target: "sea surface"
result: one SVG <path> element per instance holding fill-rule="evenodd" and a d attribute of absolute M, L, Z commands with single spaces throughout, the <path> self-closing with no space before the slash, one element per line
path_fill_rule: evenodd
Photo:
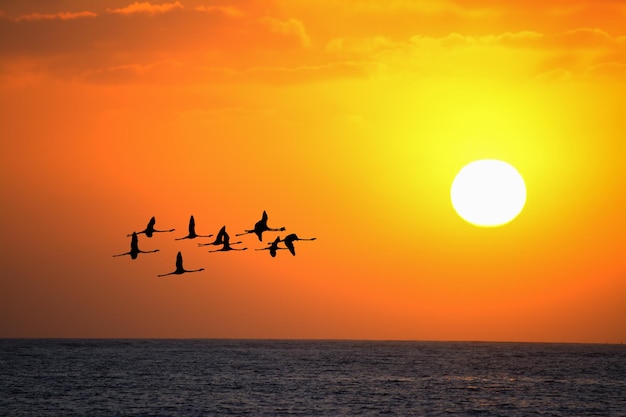
<path fill-rule="evenodd" d="M 5 416 L 239 416 L 508 416 L 626 416 L 626 345 L 508 343 L 245 340 L 154 340 L 0 339 L 0 415 Z"/>

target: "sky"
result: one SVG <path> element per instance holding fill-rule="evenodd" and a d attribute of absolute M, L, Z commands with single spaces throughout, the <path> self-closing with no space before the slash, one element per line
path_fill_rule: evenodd
<path fill-rule="evenodd" d="M 618 343 L 626 340 L 626 36 L 626 6 L 620 0 L 428 1 L 229 0 L 131 1 L 27 0 L 18 2 L 0 1 L 0 173 L 2 249 L 0 260 L 0 337 L 163 338 L 251 338 L 443 340 Z M 526 181 L 526 207 L 515 220 L 501 227 L 480 228 L 463 221 L 452 208 L 449 189 L 458 170 L 476 159 L 499 159 L 514 165 Z M 241 239 L 247 251 L 208 253 L 207 238 L 174 241 L 185 234 L 191 214 L 199 234 L 215 234 L 225 224 L 232 240 Z M 131 258 L 112 256 L 129 250 L 131 232 L 143 230 L 152 215 L 158 228 L 177 230 L 139 238 L 140 249 L 160 251 Z M 297 256 L 281 250 L 274 259 L 261 247 L 287 232 L 318 240 L 296 243 Z M 253 235 L 233 236 L 253 227 L 265 209 L 270 227 L 286 227 L 286 232 L 266 232 L 262 243 Z M 179 250 L 188 269 L 205 268 L 202 272 L 156 278 L 172 270 Z"/>

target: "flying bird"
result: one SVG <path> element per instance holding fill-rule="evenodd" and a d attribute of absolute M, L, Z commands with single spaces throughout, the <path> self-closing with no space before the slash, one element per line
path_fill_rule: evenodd
<path fill-rule="evenodd" d="M 253 229 L 249 230 L 245 230 L 244 233 L 237 234 L 236 236 L 240 236 L 251 233 L 255 233 L 260 241 L 262 241 L 262 233 L 266 231 L 282 231 L 286 230 L 285 227 L 277 228 L 269 228 L 267 224 L 268 216 L 265 210 L 263 212 L 262 218 L 255 225 Z"/>
<path fill-rule="evenodd" d="M 296 255 L 295 250 L 294 241 L 309 240 L 309 241 L 316 240 L 316 238 L 315 237 L 311 238 L 300 238 L 294 233 L 288 235 L 283 239 L 282 240 L 287 248 L 291 253 L 294 257 Z"/>
<path fill-rule="evenodd" d="M 152 238 L 153 233 L 160 232 L 171 232 L 175 230 L 175 229 L 162 230 L 158 230 L 154 228 L 155 224 L 156 221 L 154 216 L 153 216 L 148 223 L 147 227 L 142 231 L 136 233 L 139 234 L 145 234 L 148 238 Z M 129 237 L 133 234 L 129 234 L 127 236 Z"/>
<path fill-rule="evenodd" d="M 268 244 L 268 247 L 264 248 L 256 249 L 254 250 L 269 250 L 271 257 L 275 257 L 277 253 L 277 250 L 286 249 L 288 248 L 284 247 L 279 247 L 278 245 L 281 241 L 281 237 L 277 237 L 272 243 Z"/>
<path fill-rule="evenodd" d="M 136 259 L 139 253 L 152 253 L 157 252 L 160 250 L 158 249 L 147 251 L 143 251 L 138 248 L 138 237 L 136 232 L 133 232 L 131 236 L 132 236 L 131 241 L 131 248 L 129 252 L 126 252 L 121 254 L 113 255 L 113 257 L 117 257 L 126 255 L 130 255 L 131 259 Z"/>
<path fill-rule="evenodd" d="M 176 270 L 172 272 L 164 274 L 157 275 L 157 277 L 160 277 L 177 274 L 175 275 L 180 275 L 184 273 L 197 272 L 205 270 L 203 269 L 205 268 L 201 268 L 193 270 L 188 270 L 184 269 L 183 264 L 183 259 L 180 250 L 177 254 L 176 263 Z"/>
<path fill-rule="evenodd" d="M 235 250 L 240 251 L 247 250 L 247 248 L 234 248 L 229 245 L 231 245 L 230 241 L 230 237 L 227 232 L 224 231 L 222 235 L 222 248 L 215 250 L 210 250 L 207 252 L 211 252 L 228 251 Z M 239 244 L 243 242 L 239 241 L 238 242 L 234 242 L 231 244 Z"/>
<path fill-rule="evenodd" d="M 180 238 L 176 238 L 175 240 L 191 239 L 195 239 L 197 237 L 210 237 L 214 236 L 212 234 L 208 235 L 198 235 L 195 231 L 195 220 L 193 215 L 190 216 L 188 231 L 189 231 L 188 235 Z"/>
<path fill-rule="evenodd" d="M 226 226 L 222 226 L 213 242 L 205 243 L 199 243 L 198 246 L 200 247 L 205 246 L 214 245 L 218 246 L 223 244 L 223 237 L 225 233 L 226 235 Z"/>

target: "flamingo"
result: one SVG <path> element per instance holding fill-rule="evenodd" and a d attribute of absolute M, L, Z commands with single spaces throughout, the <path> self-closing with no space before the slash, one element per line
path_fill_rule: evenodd
<path fill-rule="evenodd" d="M 268 244 L 268 247 L 264 248 L 256 249 L 254 250 L 269 250 L 271 257 L 275 257 L 277 253 L 277 250 L 286 249 L 288 248 L 280 247 L 278 245 L 281 241 L 281 237 L 277 237 L 271 244 Z"/>
<path fill-rule="evenodd" d="M 316 240 L 316 238 L 315 237 L 311 238 L 300 238 L 294 233 L 288 235 L 283 239 L 282 240 L 293 256 L 295 256 L 295 247 L 293 242 L 295 241 L 304 240 Z"/>
<path fill-rule="evenodd" d="M 113 257 L 117 257 L 126 255 L 130 255 L 131 259 L 136 259 L 139 253 L 152 253 L 160 251 L 157 249 L 149 251 L 143 251 L 138 248 L 138 237 L 136 232 L 133 232 L 131 236 L 132 236 L 131 241 L 131 248 L 129 252 L 126 252 L 121 254 L 113 255 Z"/>
<path fill-rule="evenodd" d="M 175 230 L 175 229 L 162 230 L 158 230 L 154 228 L 155 223 L 156 221 L 154 215 L 150 220 L 147 226 L 143 231 L 137 232 L 137 234 L 145 234 L 148 238 L 152 238 L 153 233 L 158 232 L 171 232 Z M 129 234 L 127 236 L 129 237 L 133 234 Z"/>
<path fill-rule="evenodd" d="M 218 233 L 217 236 L 213 242 L 207 243 L 199 243 L 198 245 L 199 247 L 213 245 L 222 245 L 223 243 L 223 237 L 226 232 L 226 226 L 223 226 Z"/>
<path fill-rule="evenodd" d="M 198 235 L 195 231 L 195 222 L 194 217 L 192 214 L 190 217 L 188 229 L 189 231 L 188 235 L 180 238 L 176 238 L 175 240 L 191 239 L 193 239 L 197 237 L 210 237 L 214 236 L 212 234 L 208 235 Z"/>
<path fill-rule="evenodd" d="M 209 250 L 209 252 L 227 251 L 234 250 L 240 251 L 247 250 L 247 248 L 232 248 L 230 245 L 230 236 L 225 231 L 222 235 L 222 248 L 215 250 Z M 233 244 L 238 244 L 243 243 L 240 241 L 238 242 L 233 242 Z"/>
<path fill-rule="evenodd" d="M 249 230 L 245 230 L 244 233 L 237 234 L 236 236 L 240 236 L 251 233 L 255 233 L 260 241 L 262 241 L 262 233 L 265 231 L 282 231 L 286 230 L 285 227 L 277 228 L 269 228 L 267 225 L 268 216 L 266 212 L 267 211 L 263 211 L 262 217 L 255 225 L 253 229 Z"/>
<path fill-rule="evenodd" d="M 183 264 L 183 259 L 180 250 L 177 254 L 176 263 L 176 270 L 172 272 L 164 274 L 157 275 L 157 277 L 160 277 L 177 274 L 175 275 L 180 275 L 184 273 L 197 272 L 205 270 L 203 269 L 205 268 L 201 268 L 193 270 L 188 270 L 184 269 Z"/>

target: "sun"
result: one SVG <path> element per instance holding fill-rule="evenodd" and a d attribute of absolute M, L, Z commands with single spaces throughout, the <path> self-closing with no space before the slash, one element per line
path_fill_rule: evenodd
<path fill-rule="evenodd" d="M 526 188 L 524 180 L 518 171 L 511 165 L 503 161 L 490 159 L 473 161 L 462 168 L 454 178 L 451 188 L 451 199 L 453 207 L 461 218 L 474 225 L 484 227 L 492 227 L 501 226 L 510 222 L 522 211 L 526 201 Z"/>

